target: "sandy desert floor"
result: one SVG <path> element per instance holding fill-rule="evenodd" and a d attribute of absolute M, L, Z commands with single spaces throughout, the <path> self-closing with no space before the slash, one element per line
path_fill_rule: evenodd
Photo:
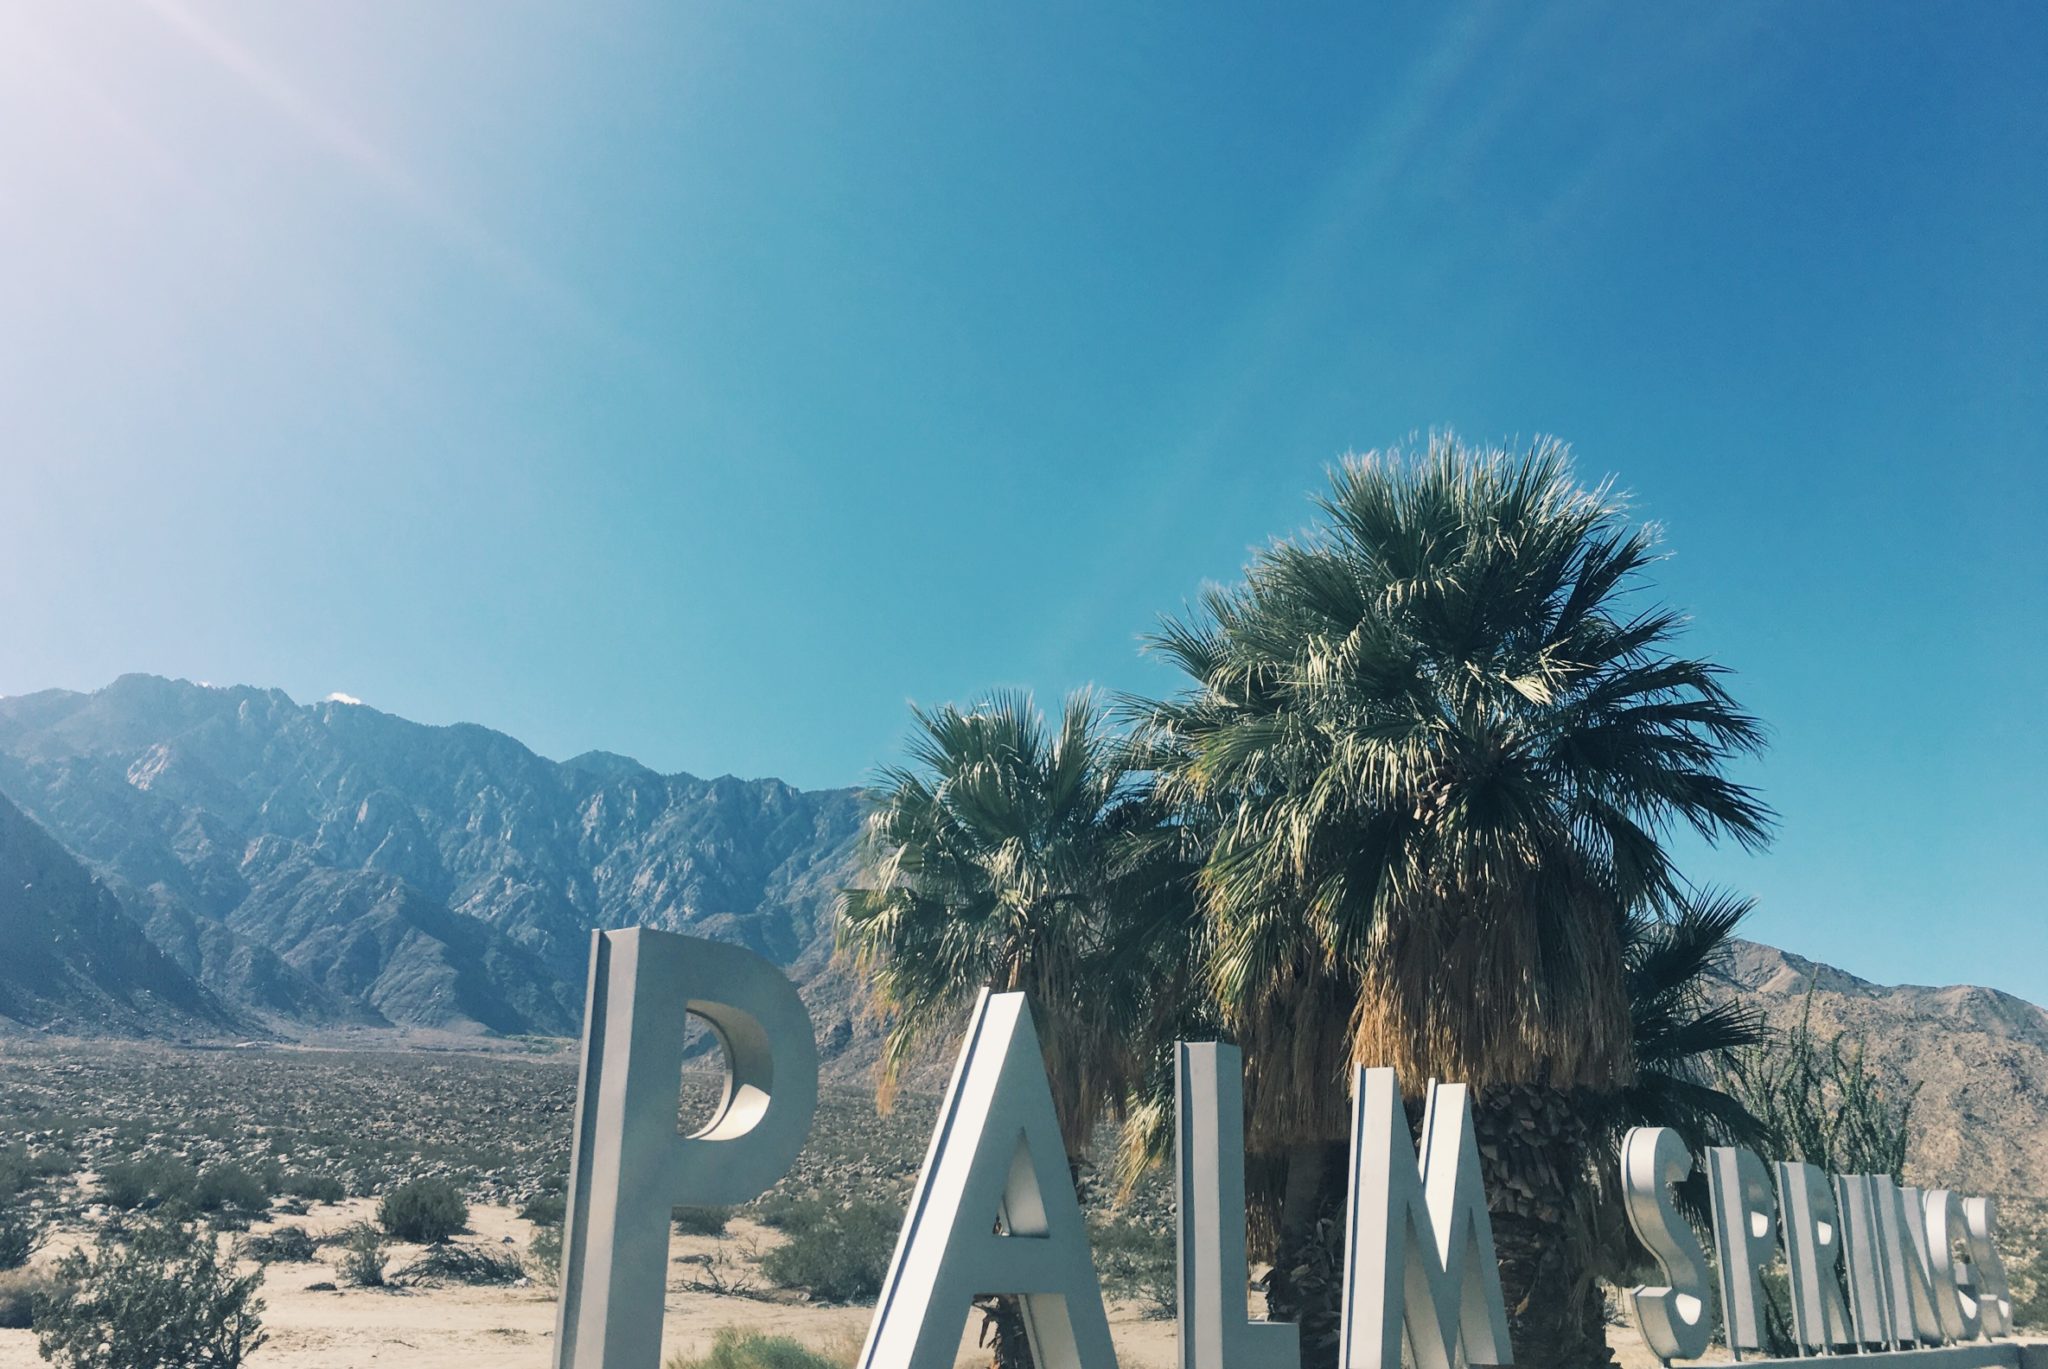
<path fill-rule="evenodd" d="M 348 1369 L 402 1365 L 424 1369 L 545 1369 L 554 1336 L 555 1303 L 552 1291 L 540 1286 L 314 1290 L 309 1285 L 336 1282 L 337 1247 L 323 1247 L 315 1262 L 270 1264 L 261 1292 L 266 1342 L 249 1361 L 251 1369 Z M 674 1235 L 663 1354 L 704 1352 L 720 1328 L 734 1326 L 786 1335 L 830 1353 L 848 1355 L 857 1349 L 872 1314 L 872 1308 L 820 1306 L 797 1301 L 695 1292 L 684 1287 L 696 1258 L 768 1249 L 779 1237 L 776 1233 L 736 1219 L 724 1239 Z M 1174 1359 L 1174 1327 L 1170 1321 L 1146 1320 L 1137 1308 L 1112 1304 L 1112 1330 L 1123 1369 L 1169 1369 Z M 523 1252 L 534 1228 L 506 1207 L 478 1206 L 471 1207 L 470 1232 L 458 1240 L 500 1254 Z M 284 1218 L 316 1234 L 373 1216 L 376 1203 L 368 1199 L 315 1207 L 309 1216 Z M 47 1369 L 30 1331 L 0 1330 L 0 1369 Z M 79 1232 L 54 1239 L 37 1261 L 53 1260 L 84 1238 Z M 971 1329 L 963 1328 L 963 1364 L 986 1364 L 985 1352 L 975 1351 Z M 393 1244 L 388 1268 L 396 1270 L 419 1253 L 419 1247 Z M 253 1230 L 267 1231 L 279 1223 L 259 1223 Z"/>
<path fill-rule="evenodd" d="M 268 1341 L 250 1360 L 251 1369 L 358 1369 L 401 1365 L 416 1369 L 545 1369 L 553 1342 L 555 1307 L 552 1292 L 540 1286 L 313 1290 L 309 1285 L 337 1282 L 334 1247 L 323 1247 L 316 1262 L 270 1264 L 261 1293 Z M 844 1358 L 857 1349 L 873 1309 L 704 1293 L 684 1288 L 695 1259 L 723 1255 L 744 1265 L 741 1252 L 764 1250 L 780 1238 L 775 1232 L 735 1219 L 726 1238 L 673 1236 L 664 1353 L 701 1354 L 721 1328 L 735 1326 L 782 1334 Z M 1173 1322 L 1147 1319 L 1136 1306 L 1111 1303 L 1111 1323 L 1120 1369 L 1170 1369 L 1176 1359 Z M 523 1250 L 534 1229 L 505 1206 L 473 1206 L 470 1232 L 459 1240 L 500 1254 Z M 374 1215 L 374 1200 L 317 1206 L 308 1216 L 283 1219 L 319 1234 Z M 31 1331 L 0 1330 L 0 1369 L 45 1369 Z M 1613 1337 L 1625 1369 L 1646 1369 L 1654 1363 L 1631 1331 L 1620 1329 Z M 963 1326 L 961 1365 L 986 1365 L 986 1352 L 976 1349 L 972 1326 Z M 38 1260 L 54 1259 L 83 1237 L 74 1232 L 53 1242 Z M 420 1252 L 417 1246 L 393 1245 L 389 1268 L 396 1270 Z"/>

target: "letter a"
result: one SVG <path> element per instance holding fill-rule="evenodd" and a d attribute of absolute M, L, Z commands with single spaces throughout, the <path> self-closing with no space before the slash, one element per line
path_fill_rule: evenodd
<path fill-rule="evenodd" d="M 1114 1351 L 1035 1031 L 1024 994 L 984 992 L 979 999 L 860 1359 L 861 1369 L 951 1369 L 974 1296 L 988 1294 L 1021 1294 L 1026 1334 L 1037 1369 L 1115 1369 Z"/>
<path fill-rule="evenodd" d="M 1430 1084 L 1424 1116 L 1420 1160 L 1412 1148 L 1394 1070 L 1360 1068 L 1355 1073 L 1345 1275 L 1341 1320 L 1340 1369 L 1400 1369 L 1404 1329 L 1417 1369 L 1451 1369 L 1461 1341 L 1466 1365 L 1511 1364 L 1503 1297 L 1466 1086 Z"/>

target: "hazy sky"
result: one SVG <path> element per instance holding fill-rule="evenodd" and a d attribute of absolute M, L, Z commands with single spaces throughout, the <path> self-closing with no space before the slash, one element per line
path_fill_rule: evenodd
<path fill-rule="evenodd" d="M 1771 855 L 1695 854 L 1687 869 L 1763 899 L 1754 934 L 1885 980 L 1991 982 L 2048 1001 L 2048 533 L 2048 8 L 2033 4 L 1300 7 L 1056 6 L 70 3 L 0 7 L 0 690 L 98 686 L 131 669 L 351 696 L 422 721 L 484 721 L 558 757 L 601 746 L 671 769 L 855 783 L 902 738 L 906 701 L 964 700 L 989 685 L 1170 689 L 1135 637 L 1270 536 L 1298 527 L 1331 460 L 1443 425 L 1478 440 L 1557 433 L 1668 530 L 1662 586 L 1776 737 L 1755 778 L 1784 819 Z"/>

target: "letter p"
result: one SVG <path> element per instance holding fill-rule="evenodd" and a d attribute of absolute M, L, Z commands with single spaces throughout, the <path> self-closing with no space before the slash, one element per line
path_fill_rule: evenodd
<path fill-rule="evenodd" d="M 742 947 L 644 928 L 593 933 L 554 1363 L 557 1369 L 655 1369 L 659 1361 L 672 1209 L 680 1205 L 738 1203 L 760 1194 L 784 1175 L 806 1140 L 817 1096 L 817 1055 L 810 1017 L 788 978 L 767 961 Z M 687 1013 L 709 1024 L 725 1052 L 726 1080 L 723 1098 L 711 1122 L 687 1138 L 677 1128 Z"/>

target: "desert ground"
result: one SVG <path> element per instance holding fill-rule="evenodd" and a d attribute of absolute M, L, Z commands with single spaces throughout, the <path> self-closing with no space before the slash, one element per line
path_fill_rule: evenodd
<path fill-rule="evenodd" d="M 269 1264 L 261 1294 L 268 1341 L 249 1361 L 253 1369 L 362 1369 L 403 1364 L 421 1369 L 490 1369 L 548 1365 L 554 1333 L 555 1304 L 552 1290 L 531 1282 L 505 1287 L 339 1288 L 334 1247 L 324 1247 L 313 1263 Z M 724 1238 L 673 1236 L 663 1355 L 699 1356 L 721 1328 L 737 1326 L 791 1337 L 836 1357 L 851 1360 L 867 1328 L 871 1307 L 811 1305 L 769 1289 L 745 1297 L 693 1291 L 688 1284 L 700 1261 L 721 1259 L 742 1267 L 782 1238 L 779 1233 L 737 1218 Z M 1175 1326 L 1135 1303 L 1110 1301 L 1111 1329 L 1121 1369 L 1170 1369 L 1175 1362 Z M 504 1205 L 472 1207 L 471 1231 L 457 1240 L 493 1251 L 524 1247 L 535 1229 Z M 374 1217 L 375 1202 L 359 1198 L 284 1219 L 318 1233 Z M 0 1369 L 43 1369 L 32 1331 L 0 1329 Z M 1654 1362 L 1630 1328 L 1616 1327 L 1610 1337 L 1626 1369 L 1650 1369 Z M 963 1331 L 960 1365 L 985 1365 L 971 1316 Z M 76 1245 L 85 1233 L 73 1230 L 53 1241 L 45 1259 Z M 390 1261 L 395 1269 L 420 1254 L 420 1248 L 396 1244 Z M 252 1234 L 271 1230 L 285 1222 L 255 1223 Z"/>
<path fill-rule="evenodd" d="M 310 1262 L 269 1262 L 260 1292 L 267 1343 L 249 1360 L 253 1369 L 347 1369 L 398 1364 L 429 1369 L 547 1365 L 554 1333 L 555 1300 L 528 1248 L 538 1228 L 518 1213 L 536 1195 L 559 1191 L 567 1169 L 575 1058 L 564 1042 L 515 1042 L 479 1049 L 400 1049 L 363 1040 L 321 1049 L 259 1045 L 230 1049 L 20 1038 L 0 1039 L 0 1155 L 48 1157 L 51 1164 L 12 1201 L 29 1204 L 53 1235 L 34 1263 L 50 1264 L 119 1216 L 103 1202 L 102 1172 L 137 1157 L 170 1157 L 198 1172 L 230 1162 L 282 1176 L 270 1215 L 222 1238 L 238 1241 L 296 1225 L 317 1239 L 376 1217 L 378 1196 L 408 1178 L 442 1176 L 469 1196 L 469 1227 L 454 1243 L 525 1266 L 511 1283 L 481 1286 L 426 1279 L 378 1289 L 344 1286 L 337 1245 L 318 1245 Z M 872 1314 L 868 1305 L 830 1305 L 766 1278 L 759 1261 L 788 1237 L 762 1222 L 760 1202 L 735 1210 L 722 1237 L 672 1234 L 665 1351 L 696 1357 L 725 1326 L 783 1334 L 850 1363 Z M 775 1193 L 790 1199 L 854 1199 L 901 1205 L 921 1165 L 937 1098 L 913 1092 L 883 1115 L 865 1083 L 826 1083 L 811 1141 Z M 1171 1201 L 1163 1174 L 1121 1199 L 1094 1182 L 1087 1203 L 1123 1369 L 1168 1369 L 1175 1361 L 1174 1325 L 1153 1293 L 1172 1284 Z M 0 1369 L 42 1366 L 32 1331 L 0 1328 Z M 2028 1222 L 2008 1243 L 2008 1263 L 2026 1269 L 2039 1247 L 2037 1205 L 2008 1209 Z M 699 1115 L 718 1086 L 716 1074 L 686 1070 L 680 1118 Z M 1609 1337 L 1625 1369 L 1648 1369 L 1653 1361 L 1631 1328 L 1615 1325 Z M 333 1202 L 291 1196 L 293 1179 L 312 1175 L 346 1195 Z M 963 1326 L 961 1364 L 987 1364 L 972 1314 Z M 1119 1283 L 1103 1236 L 1121 1232 L 1129 1258 Z M 387 1267 L 399 1274 L 423 1249 L 394 1242 Z"/>
<path fill-rule="evenodd" d="M 552 1289 L 530 1282 L 506 1287 L 451 1286 L 371 1289 L 338 1287 L 337 1248 L 324 1246 L 313 1263 L 270 1263 L 261 1293 L 268 1342 L 248 1361 L 253 1369 L 357 1369 L 398 1364 L 426 1369 L 494 1369 L 499 1366 L 547 1366 L 553 1341 L 555 1305 Z M 734 1326 L 782 1334 L 846 1359 L 856 1352 L 872 1312 L 868 1306 L 815 1306 L 771 1288 L 743 1297 L 692 1291 L 688 1285 L 701 1260 L 723 1260 L 742 1268 L 782 1238 L 774 1231 L 737 1218 L 724 1238 L 673 1236 L 663 1355 L 699 1355 L 720 1328 Z M 1148 1317 L 1135 1305 L 1113 1303 L 1111 1314 L 1120 1363 L 1130 1369 L 1168 1369 L 1174 1358 L 1173 1323 Z M 525 1248 L 535 1229 L 506 1206 L 473 1206 L 469 1233 L 456 1240 L 495 1253 Z M 359 1198 L 251 1227 L 254 1235 L 290 1222 L 318 1234 L 375 1216 L 375 1201 Z M 0 1330 L 0 1369 L 45 1369 L 30 1330 Z M 42 1258 L 51 1258 L 76 1245 L 85 1233 L 71 1230 L 54 1240 Z M 969 1326 L 963 1328 L 962 1363 L 984 1363 Z M 419 1246 L 392 1245 L 391 1267 L 398 1269 L 420 1253 Z"/>

